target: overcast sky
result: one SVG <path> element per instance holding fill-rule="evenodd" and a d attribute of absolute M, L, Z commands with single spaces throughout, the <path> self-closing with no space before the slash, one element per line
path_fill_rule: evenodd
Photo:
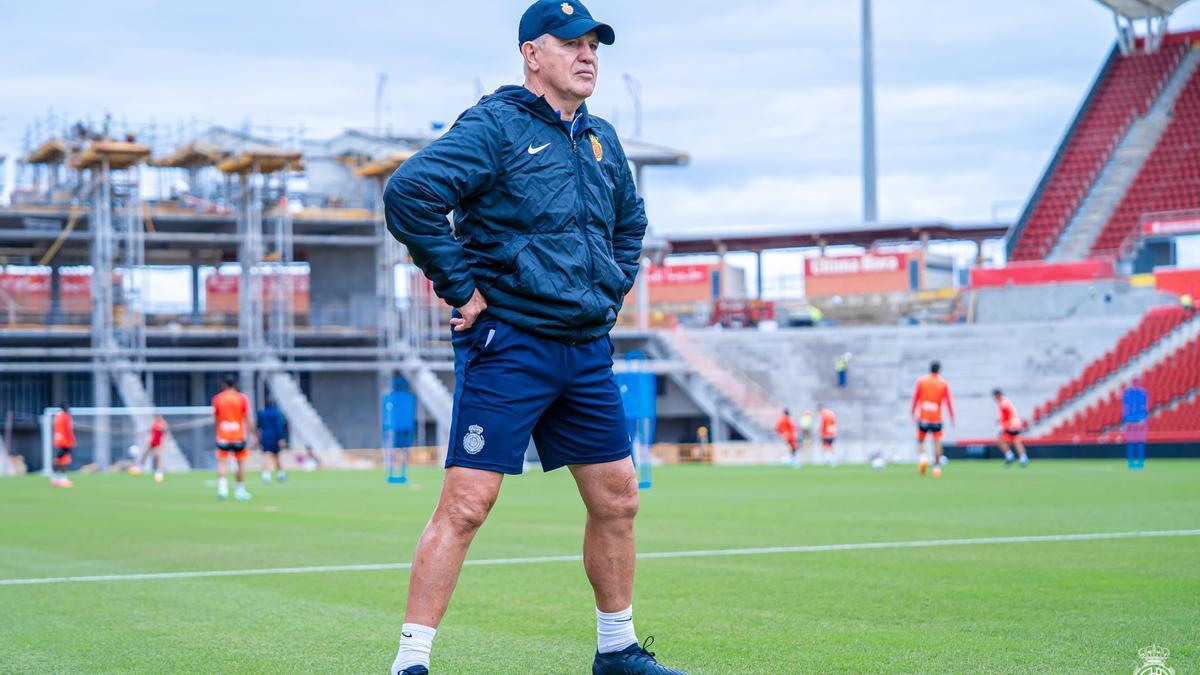
<path fill-rule="evenodd" d="M 84 10 L 79 3 L 8 1 L 0 25 L 0 152 L 18 153 L 26 124 L 47 113 L 144 121 L 305 125 L 309 136 L 329 135 L 346 126 L 371 126 L 376 74 L 387 73 L 387 123 L 396 131 L 426 131 L 431 121 L 450 121 L 474 101 L 478 79 L 486 91 L 520 79 L 515 27 L 527 0 L 486 0 L 311 2 L 307 0 L 191 3 L 112 1 Z M 691 166 L 647 170 L 646 195 L 652 223 L 663 232 L 859 220 L 860 214 L 859 1 L 796 0 L 658 2 L 649 0 L 591 0 L 592 14 L 616 28 L 617 44 L 602 49 L 599 88 L 589 108 L 633 134 L 632 106 L 621 76 L 628 72 L 643 83 L 643 139 L 691 152 Z M 1114 39 L 1111 13 L 1091 0 L 875 0 L 875 20 L 881 217 L 888 220 L 939 218 L 962 220 L 1015 217 Z M 1174 29 L 1200 25 L 1200 7 L 1178 12 Z"/>

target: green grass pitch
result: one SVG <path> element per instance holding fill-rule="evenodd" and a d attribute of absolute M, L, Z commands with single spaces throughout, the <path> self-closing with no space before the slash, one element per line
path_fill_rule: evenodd
<path fill-rule="evenodd" d="M 1168 664 L 1180 675 L 1200 672 L 1200 536 L 649 559 L 639 562 L 635 607 L 638 636 L 654 635 L 660 660 L 691 673 L 1133 673 L 1141 664 L 1137 650 L 1155 642 L 1173 652 Z M 953 462 L 942 479 L 919 478 L 911 466 L 822 468 L 677 466 L 656 469 L 654 489 L 643 492 L 638 550 L 649 552 L 1200 528 L 1200 461 L 1152 461 L 1144 473 L 1129 473 L 1117 462 L 1036 462 L 1026 471 L 992 462 Z M 172 475 L 160 486 L 147 476 L 81 475 L 72 491 L 53 490 L 37 477 L 0 479 L 0 579 L 407 562 L 436 497 L 441 472 L 419 468 L 408 486 L 388 486 L 381 473 L 295 473 L 287 484 L 260 485 L 253 473 L 251 503 L 217 502 L 210 474 Z M 384 673 L 393 658 L 405 598 L 407 570 L 388 570 L 0 586 L 0 673 Z M 581 565 L 577 561 L 467 567 L 434 646 L 433 673 L 588 673 L 594 646 L 593 602 Z M 499 503 L 470 552 L 474 559 L 578 554 L 584 514 L 567 472 L 507 479 Z"/>

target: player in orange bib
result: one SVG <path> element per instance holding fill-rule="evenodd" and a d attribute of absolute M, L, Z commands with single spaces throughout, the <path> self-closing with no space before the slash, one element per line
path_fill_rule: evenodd
<path fill-rule="evenodd" d="M 73 430 L 73 420 L 68 406 L 65 402 L 60 405 L 60 411 L 53 417 L 53 440 L 54 450 L 53 465 L 50 484 L 55 487 L 68 488 L 73 487 L 73 482 L 66 476 L 72 461 L 72 451 L 76 445 L 76 440 Z"/>
<path fill-rule="evenodd" d="M 1024 428 L 1024 423 L 1018 415 L 1015 405 L 997 387 L 992 393 L 997 403 L 1000 429 L 999 445 L 1005 456 L 1005 464 L 1009 465 L 1019 457 L 1020 465 L 1023 469 L 1028 463 L 1028 456 L 1020 436 Z M 1014 455 L 1010 444 L 1016 448 L 1018 455 Z"/>
<path fill-rule="evenodd" d="M 837 434 L 837 420 L 835 414 L 829 409 L 823 405 L 818 405 L 818 412 L 820 423 L 820 427 L 821 447 L 826 459 L 831 467 L 837 467 L 837 457 L 834 449 L 834 445 Z"/>
<path fill-rule="evenodd" d="M 797 429 L 791 417 L 789 409 L 784 409 L 781 416 L 777 422 L 774 429 L 782 438 L 787 445 L 790 453 L 788 461 L 795 466 L 799 466 L 798 462 L 797 451 L 799 446 L 798 442 Z"/>
<path fill-rule="evenodd" d="M 929 467 L 929 460 L 923 446 L 927 435 L 932 435 L 932 443 L 935 453 L 935 461 L 932 473 L 934 477 L 940 477 L 943 460 L 943 425 L 942 410 L 944 406 L 949 415 L 952 426 L 956 423 L 949 386 L 940 376 L 940 363 L 935 361 L 930 364 L 930 373 L 918 379 L 916 385 L 912 402 L 911 413 L 917 425 L 917 449 L 919 457 L 919 474 L 924 475 Z"/>
<path fill-rule="evenodd" d="M 161 454 L 162 454 L 162 446 L 166 430 L 166 423 L 162 415 L 155 415 L 149 433 L 146 447 L 135 466 L 139 467 L 143 465 L 148 457 L 152 456 L 155 473 L 155 481 L 161 483 L 164 479 Z"/>
<path fill-rule="evenodd" d="M 244 465 L 248 455 L 247 438 L 254 438 L 255 431 L 249 402 L 246 396 L 237 390 L 237 379 L 230 374 L 224 377 L 222 391 L 212 398 L 216 428 L 216 445 L 218 480 L 218 499 L 228 499 L 228 485 L 227 480 L 228 462 L 231 457 L 237 462 L 236 477 L 237 483 L 235 498 L 239 500 L 248 500 L 252 497 L 247 491 L 244 484 Z"/>

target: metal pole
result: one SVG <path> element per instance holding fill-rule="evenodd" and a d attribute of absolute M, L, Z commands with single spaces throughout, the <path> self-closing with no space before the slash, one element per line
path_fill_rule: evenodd
<path fill-rule="evenodd" d="M 641 83 L 627 72 L 623 76 L 629 92 L 633 101 L 635 116 L 635 123 L 634 138 L 640 140 L 642 132 L 642 120 Z"/>
<path fill-rule="evenodd" d="M 865 222 L 874 222 L 878 220 L 875 116 L 874 91 L 872 21 L 871 16 L 871 0 L 862 0 L 862 96 L 863 118 L 862 122 L 863 182 L 863 218 Z"/>

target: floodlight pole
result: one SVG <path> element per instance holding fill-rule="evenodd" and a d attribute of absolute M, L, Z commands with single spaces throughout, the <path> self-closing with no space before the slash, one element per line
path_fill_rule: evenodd
<path fill-rule="evenodd" d="M 871 0 L 862 0 L 862 121 L 863 221 L 874 222 L 878 220 L 875 114 L 874 92 L 872 22 L 871 17 Z"/>

